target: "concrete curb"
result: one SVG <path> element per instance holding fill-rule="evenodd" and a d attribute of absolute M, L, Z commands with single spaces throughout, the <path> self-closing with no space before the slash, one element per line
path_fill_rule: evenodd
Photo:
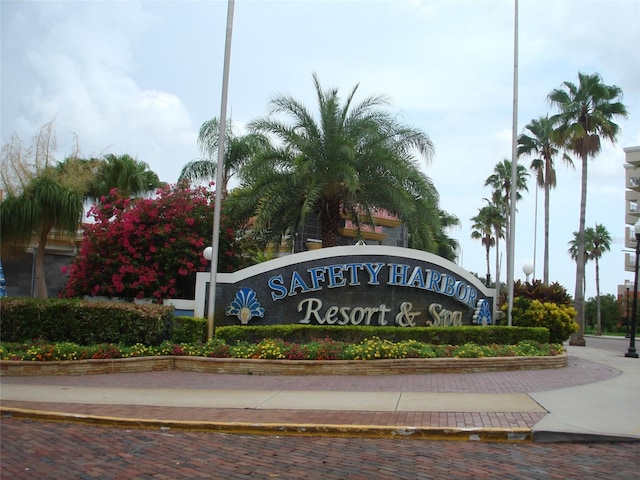
<path fill-rule="evenodd" d="M 96 426 L 132 429 L 132 428 L 147 429 L 195 431 L 242 434 L 302 436 L 318 436 L 364 438 L 400 438 L 420 440 L 438 440 L 507 443 L 529 443 L 533 441 L 533 434 L 530 428 L 470 428 L 358 425 L 304 424 L 224 422 L 182 421 L 85 415 L 15 408 L 0 407 L 0 414 L 5 417 L 52 422 L 75 423 Z"/>
<path fill-rule="evenodd" d="M 420 359 L 416 358 L 372 360 L 282 360 L 219 358 L 179 356 L 136 357 L 117 359 L 95 359 L 60 361 L 32 361 L 0 360 L 0 376 L 73 375 L 86 375 L 116 373 L 135 373 L 155 371 L 176 370 L 205 373 L 268 375 L 387 375 L 443 373 L 461 373 L 562 368 L 568 366 L 568 356 L 566 352 L 555 356 L 525 357 L 448 358 Z"/>
<path fill-rule="evenodd" d="M 537 431 L 533 430 L 533 442 L 538 443 L 625 443 L 640 442 L 640 438 L 621 435 L 616 435 L 593 433 L 560 432 L 544 431 Z"/>

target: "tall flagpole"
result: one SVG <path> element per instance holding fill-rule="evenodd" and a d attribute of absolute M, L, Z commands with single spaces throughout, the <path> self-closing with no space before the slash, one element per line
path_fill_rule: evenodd
<path fill-rule="evenodd" d="M 533 254 L 533 273 L 532 280 L 535 281 L 536 275 L 536 269 L 537 247 L 537 237 L 538 215 L 538 196 L 540 188 L 538 186 L 536 180 L 535 195 L 535 203 L 534 226 L 534 231 Z"/>
<path fill-rule="evenodd" d="M 507 317 L 509 326 L 512 326 L 512 318 L 514 287 L 514 279 L 515 231 L 517 188 L 517 127 L 518 105 L 518 0 L 515 0 L 514 19 L 514 58 L 513 81 L 513 121 L 512 130 L 512 160 L 510 204 L 509 241 L 509 249 L 507 259 L 507 271 L 508 304 Z"/>
<path fill-rule="evenodd" d="M 225 144 L 227 99 L 228 93 L 228 84 L 230 57 L 233 22 L 234 0 L 228 0 L 228 5 L 226 31 L 222 87 L 220 117 L 219 118 L 219 132 L 218 153 L 216 171 L 216 190 L 214 208 L 214 220 L 212 237 L 211 273 L 209 286 L 208 309 L 207 338 L 212 339 L 215 333 L 215 324 L 214 320 L 215 308 L 216 286 L 219 251 L 219 243 L 221 216 L 221 208 L 222 194 L 221 187 L 223 179 Z"/>

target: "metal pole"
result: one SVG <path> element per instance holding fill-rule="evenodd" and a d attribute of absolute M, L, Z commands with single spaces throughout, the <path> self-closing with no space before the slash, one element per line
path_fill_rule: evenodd
<path fill-rule="evenodd" d="M 538 195 L 539 189 L 536 183 L 535 194 L 535 204 L 534 227 L 534 231 L 533 254 L 533 270 L 532 275 L 533 282 L 535 282 L 536 274 L 536 268 L 537 246 L 537 235 L 538 213 Z"/>
<path fill-rule="evenodd" d="M 629 322 L 630 318 L 629 305 L 629 286 L 627 286 L 626 289 L 626 309 L 625 334 L 625 338 L 629 338 Z"/>
<path fill-rule="evenodd" d="M 636 233 L 635 267 L 634 291 L 632 309 L 632 320 L 629 345 L 628 350 L 625 354 L 625 357 L 634 358 L 638 358 L 639 356 L 636 350 L 635 342 L 637 323 L 637 316 L 638 274 L 640 251 L 640 233 Z M 640 221 L 636 224 L 636 228 L 640 222 Z"/>
<path fill-rule="evenodd" d="M 512 326 L 512 319 L 514 284 L 515 227 L 517 188 L 517 126 L 518 104 L 518 0 L 515 0 L 514 17 L 514 57 L 513 80 L 513 97 L 512 142 L 512 165 L 511 180 L 510 203 L 509 242 L 507 260 L 507 277 L 508 299 L 508 306 L 507 313 L 508 325 Z"/>
<path fill-rule="evenodd" d="M 214 220 L 212 236 L 212 250 L 210 283 L 209 288 L 207 338 L 212 339 L 215 333 L 215 324 L 214 320 L 215 306 L 216 282 L 218 266 L 219 248 L 219 238 L 220 226 L 222 193 L 221 188 L 223 177 L 225 145 L 226 119 L 230 55 L 232 34 L 234 5 L 234 0 L 228 0 L 228 4 L 223 72 L 223 76 L 220 116 L 219 121 L 219 137 L 218 154 L 216 172 L 216 189 L 214 209 Z"/>

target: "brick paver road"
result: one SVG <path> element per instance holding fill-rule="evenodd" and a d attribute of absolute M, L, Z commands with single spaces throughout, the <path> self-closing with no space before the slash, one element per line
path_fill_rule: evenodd
<path fill-rule="evenodd" d="M 384 439 L 245 435 L 169 430 L 131 430 L 74 424 L 37 422 L 3 417 L 1 422 L 0 479 L 11 479 L 235 479 L 376 479 L 380 478 L 415 479 L 552 479 L 637 479 L 640 462 L 640 443 L 583 443 L 579 444 L 491 443 L 432 441 L 409 439 Z"/>

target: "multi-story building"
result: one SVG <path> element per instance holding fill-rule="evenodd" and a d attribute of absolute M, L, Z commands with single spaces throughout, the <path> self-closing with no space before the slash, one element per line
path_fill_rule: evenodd
<path fill-rule="evenodd" d="M 640 218 L 640 146 L 624 148 L 625 156 L 625 185 L 626 189 L 625 194 L 625 248 L 634 250 L 636 246 L 636 241 L 634 231 L 634 225 Z M 633 273 L 635 266 L 635 254 L 627 253 L 625 256 L 625 270 Z"/>
<path fill-rule="evenodd" d="M 624 262 L 625 262 L 625 272 L 632 272 L 630 276 L 633 280 L 636 260 L 635 252 L 636 246 L 636 240 L 634 230 L 634 226 L 640 219 L 640 146 L 623 148 L 625 155 L 625 162 L 624 164 L 625 174 L 625 240 L 624 245 L 626 250 Z M 633 289 L 634 285 L 632 280 L 626 280 L 623 284 L 618 286 L 618 298 L 626 307 L 622 313 L 623 318 L 628 318 L 630 314 L 630 298 L 633 294 Z"/>

